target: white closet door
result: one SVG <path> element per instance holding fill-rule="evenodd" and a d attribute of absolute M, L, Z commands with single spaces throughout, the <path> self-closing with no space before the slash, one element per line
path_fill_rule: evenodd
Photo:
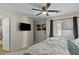
<path fill-rule="evenodd" d="M 9 31 L 9 20 L 10 19 L 6 18 L 2 20 L 2 25 L 3 37 L 3 49 L 7 51 L 10 51 L 10 38 L 9 34 L 10 36 Z"/>

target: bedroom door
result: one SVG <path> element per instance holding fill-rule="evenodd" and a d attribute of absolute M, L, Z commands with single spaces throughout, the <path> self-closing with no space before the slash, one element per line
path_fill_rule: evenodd
<path fill-rule="evenodd" d="M 60 21 L 54 21 L 54 36 L 61 36 L 61 32 L 62 28 L 61 30 L 62 22 Z"/>

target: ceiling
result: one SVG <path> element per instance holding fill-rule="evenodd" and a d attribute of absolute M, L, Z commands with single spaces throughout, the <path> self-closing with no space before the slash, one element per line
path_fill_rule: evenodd
<path fill-rule="evenodd" d="M 51 12 L 51 14 L 49 11 L 49 15 L 51 16 L 39 15 L 41 16 L 37 16 L 35 15 L 41 12 L 32 10 L 32 8 L 34 8 L 41 9 L 43 5 L 44 7 L 45 3 L 0 3 L 0 10 L 5 10 L 15 12 L 19 14 L 24 15 L 30 17 L 36 17 L 49 18 L 63 15 L 72 13 L 79 12 L 79 3 L 52 3 L 50 7 L 47 9 L 51 9 L 51 10 L 53 9 L 56 10 L 54 9 L 59 10 L 62 12 L 56 13 Z"/>

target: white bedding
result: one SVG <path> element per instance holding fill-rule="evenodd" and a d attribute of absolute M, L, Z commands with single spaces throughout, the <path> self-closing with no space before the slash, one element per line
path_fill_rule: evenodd
<path fill-rule="evenodd" d="M 68 38 L 62 37 L 53 37 L 49 38 L 46 40 L 36 44 L 29 48 L 24 54 L 27 55 L 29 54 L 34 55 L 70 55 L 68 48 L 67 42 Z"/>

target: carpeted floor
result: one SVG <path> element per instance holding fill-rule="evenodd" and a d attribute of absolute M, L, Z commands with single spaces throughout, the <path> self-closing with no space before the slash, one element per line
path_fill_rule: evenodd
<path fill-rule="evenodd" d="M 4 51 L 2 45 L 0 43 L 0 55 L 2 55 L 6 53 L 6 51 Z"/>

